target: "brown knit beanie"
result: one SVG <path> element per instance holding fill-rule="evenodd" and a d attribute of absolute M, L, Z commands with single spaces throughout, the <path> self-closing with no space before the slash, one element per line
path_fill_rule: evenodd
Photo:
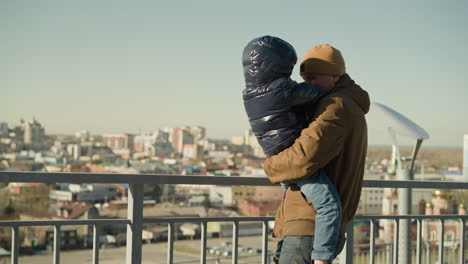
<path fill-rule="evenodd" d="M 345 62 L 339 50 L 335 48 L 328 44 L 322 44 L 314 47 L 307 51 L 302 60 L 300 67 L 300 73 L 302 77 L 305 74 L 327 75 L 330 76 L 341 76 L 346 72 L 345 67 Z"/>

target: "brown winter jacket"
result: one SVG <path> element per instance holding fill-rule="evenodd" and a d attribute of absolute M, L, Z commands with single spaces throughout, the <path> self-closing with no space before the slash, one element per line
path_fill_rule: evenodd
<path fill-rule="evenodd" d="M 369 110 L 370 100 L 367 92 L 360 88 L 346 73 L 339 80 L 331 92 L 319 101 L 313 114 L 312 121 L 308 127 L 303 130 L 292 146 L 273 156 L 267 158 L 264 164 L 264 169 L 271 182 L 276 183 L 311 176 L 319 169 L 324 167 L 331 181 L 336 185 L 342 205 L 343 213 L 341 228 L 341 233 L 345 232 L 346 225 L 354 216 L 358 206 L 362 185 L 367 148 L 367 128 L 365 115 Z M 274 235 L 280 238 L 286 235 L 314 235 L 316 211 L 304 196 L 298 188 L 288 188 L 285 197 L 276 214 Z"/>

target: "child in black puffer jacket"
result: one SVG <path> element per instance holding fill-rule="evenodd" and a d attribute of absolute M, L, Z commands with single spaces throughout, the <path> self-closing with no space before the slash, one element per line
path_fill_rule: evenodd
<path fill-rule="evenodd" d="M 307 127 L 310 122 L 306 115 L 324 94 L 319 88 L 303 83 L 297 83 L 290 79 L 293 68 L 297 61 L 297 56 L 293 47 L 288 43 L 280 38 L 269 36 L 264 36 L 251 40 L 244 49 L 242 61 L 246 87 L 243 93 L 244 104 L 252 130 L 262 148 L 267 156 L 275 155 L 291 145 L 300 134 L 303 128 Z M 334 258 L 337 244 L 341 219 L 341 203 L 335 186 L 329 179 L 324 169 L 320 169 L 313 177 L 300 179 L 294 181 L 282 183 L 282 188 L 287 189 L 292 183 L 300 187 L 301 191 L 314 206 L 317 211 L 316 224 L 313 250 L 311 259 L 320 260 L 330 260 Z"/>

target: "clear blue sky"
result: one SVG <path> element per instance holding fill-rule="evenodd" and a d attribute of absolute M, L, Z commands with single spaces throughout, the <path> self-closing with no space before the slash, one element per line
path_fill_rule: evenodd
<path fill-rule="evenodd" d="M 468 30 L 467 1 L 287 1 L 134 1 L 0 1 L 0 119 L 14 126 L 20 118 L 30 119 L 34 116 L 44 125 L 48 133 L 71 133 L 84 129 L 99 133 L 151 131 L 164 126 L 202 125 L 207 128 L 209 137 L 218 138 L 242 135 L 248 124 L 242 103 L 241 92 L 244 86 L 241 63 L 241 52 L 246 43 L 255 37 L 268 34 L 283 38 L 292 44 L 300 57 L 312 46 L 326 42 L 340 49 L 345 56 L 348 73 L 370 93 L 372 101 L 383 103 L 402 113 L 427 130 L 432 138 L 425 144 L 436 145 L 462 146 L 462 135 L 468 132 Z M 370 129 L 370 144 L 389 142 L 387 135 Z M 296 80 L 300 78 L 296 69 L 292 77 Z"/>

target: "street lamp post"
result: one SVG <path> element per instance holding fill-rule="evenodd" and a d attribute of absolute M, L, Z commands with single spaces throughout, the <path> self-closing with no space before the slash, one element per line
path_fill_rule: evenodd
<path fill-rule="evenodd" d="M 398 112 L 385 105 L 378 103 L 372 103 L 371 108 L 371 113 L 378 115 L 378 118 L 385 121 L 385 125 L 390 135 L 392 142 L 392 162 L 396 171 L 396 176 L 397 180 L 414 180 L 414 169 L 416 158 L 423 141 L 424 140 L 429 138 L 428 134 L 425 130 L 409 119 Z M 398 248 L 399 246 L 399 251 L 398 258 L 400 263 L 408 264 L 411 263 L 411 251 L 410 220 L 405 219 L 400 221 L 399 238 Z M 398 213 L 401 215 L 406 215 L 411 214 L 412 200 L 412 193 L 410 188 L 398 189 Z M 401 156 L 397 139 L 397 134 L 406 136 L 416 140 L 416 144 L 410 157 L 405 157 Z"/>

